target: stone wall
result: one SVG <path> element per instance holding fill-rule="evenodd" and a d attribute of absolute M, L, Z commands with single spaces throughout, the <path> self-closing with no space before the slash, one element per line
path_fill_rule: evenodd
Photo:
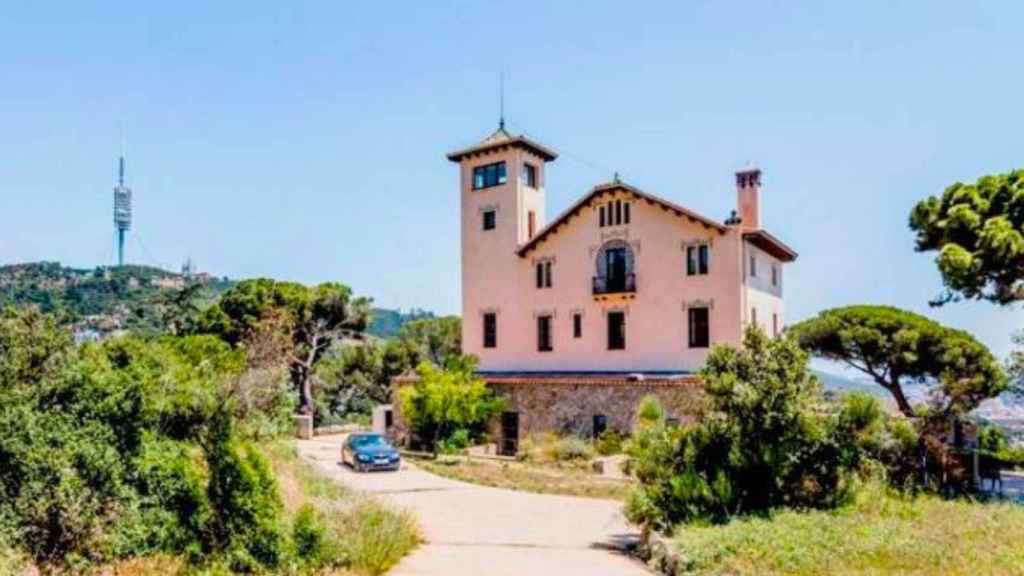
<path fill-rule="evenodd" d="M 635 414 L 642 398 L 648 395 L 657 397 L 666 410 L 667 416 L 683 422 L 692 421 L 696 414 L 701 389 L 699 381 L 693 377 L 660 378 L 635 381 L 620 376 L 600 377 L 547 377 L 539 375 L 526 377 L 484 377 L 489 387 L 506 400 L 505 411 L 518 413 L 519 432 L 518 441 L 542 433 L 574 434 L 584 437 L 593 436 L 594 415 L 605 415 L 608 430 L 612 429 L 625 433 L 633 430 Z M 400 404 L 397 400 L 397 390 L 416 381 L 415 377 L 396 378 L 392 385 L 394 424 L 390 434 L 396 441 L 404 444 L 409 438 L 409 431 L 401 412 Z M 499 416 L 491 424 L 492 439 L 501 441 L 501 424 Z"/>
<path fill-rule="evenodd" d="M 699 388 L 696 383 L 687 381 L 674 384 L 633 382 L 629 383 L 590 383 L 550 382 L 490 383 L 491 388 L 506 400 L 506 411 L 518 413 L 520 440 L 535 435 L 551 432 L 589 437 L 593 434 L 594 415 L 605 415 L 608 428 L 625 433 L 632 430 L 637 409 L 642 398 L 648 395 L 657 397 L 666 410 L 667 416 L 683 422 L 690 421 L 694 417 Z M 491 429 L 496 433 L 500 430 L 500 423 Z"/>

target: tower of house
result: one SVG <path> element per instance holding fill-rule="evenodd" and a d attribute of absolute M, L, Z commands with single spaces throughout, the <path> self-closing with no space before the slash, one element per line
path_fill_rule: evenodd
<path fill-rule="evenodd" d="M 447 159 L 460 165 L 461 246 L 463 336 L 463 347 L 466 352 L 484 357 L 501 336 L 501 303 L 514 302 L 519 278 L 514 260 L 517 247 L 529 241 L 545 224 L 545 165 L 558 157 L 554 151 L 521 135 L 514 136 L 507 132 L 502 121 L 498 129 L 478 144 L 448 154 Z"/>

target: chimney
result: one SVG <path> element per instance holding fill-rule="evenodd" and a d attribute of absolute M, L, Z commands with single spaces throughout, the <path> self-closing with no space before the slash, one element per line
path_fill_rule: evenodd
<path fill-rule="evenodd" d="M 755 230 L 760 229 L 760 204 L 761 170 L 755 167 L 748 167 L 736 172 L 737 194 L 737 208 L 742 227 L 746 229 Z"/>

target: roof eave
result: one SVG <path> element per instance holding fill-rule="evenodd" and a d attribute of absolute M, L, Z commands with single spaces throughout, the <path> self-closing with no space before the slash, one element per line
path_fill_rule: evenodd
<path fill-rule="evenodd" d="M 497 150 L 507 147 L 521 147 L 533 153 L 547 162 L 557 159 L 558 155 L 555 151 L 550 149 L 522 136 L 503 141 L 476 145 L 449 153 L 446 156 L 449 161 L 456 162 L 461 162 L 464 158 Z"/>

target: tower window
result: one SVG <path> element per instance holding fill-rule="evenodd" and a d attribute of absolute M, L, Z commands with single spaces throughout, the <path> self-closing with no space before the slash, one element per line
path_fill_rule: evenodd
<path fill-rule="evenodd" d="M 538 262 L 535 267 L 536 275 L 536 288 L 544 288 L 544 267 L 543 263 Z"/>
<path fill-rule="evenodd" d="M 778 314 L 773 312 L 772 319 L 772 330 L 773 336 L 779 336 L 779 331 Z"/>
<path fill-rule="evenodd" d="M 527 215 L 527 233 L 528 239 L 532 239 L 534 237 L 536 230 L 536 215 L 534 211 L 530 210 Z"/>
<path fill-rule="evenodd" d="M 757 324 L 757 311 L 756 307 L 752 307 L 751 309 L 750 320 L 751 324 L 756 326 Z"/>
<path fill-rule="evenodd" d="M 630 202 L 624 202 L 623 210 L 624 212 L 624 223 L 629 225 L 630 221 Z"/>
<path fill-rule="evenodd" d="M 550 288 L 552 287 L 552 261 L 548 261 L 544 263 L 545 287 Z"/>
<path fill-rule="evenodd" d="M 496 212 L 493 210 L 487 210 L 482 213 L 482 226 L 483 230 L 491 230 L 495 229 L 496 225 Z"/>
<path fill-rule="evenodd" d="M 547 315 L 537 317 L 538 339 L 538 351 L 545 352 L 553 350 L 551 335 L 551 316 Z"/>
<path fill-rule="evenodd" d="M 599 207 L 599 227 L 606 227 L 606 207 L 603 205 Z"/>
<path fill-rule="evenodd" d="M 622 222 L 622 202 L 616 199 L 615 204 L 615 224 L 619 226 Z"/>
<path fill-rule="evenodd" d="M 573 337 L 578 339 L 582 337 L 582 314 L 577 312 L 573 316 Z"/>
<path fill-rule="evenodd" d="M 778 265 L 773 263 L 771 269 L 771 274 L 772 272 L 771 278 L 772 286 L 777 288 L 778 284 Z"/>
<path fill-rule="evenodd" d="M 496 163 L 475 167 L 473 170 L 473 189 L 476 190 L 504 184 L 507 180 L 505 161 Z"/>
<path fill-rule="evenodd" d="M 709 345 L 709 312 L 708 308 L 701 307 L 699 308 L 688 308 L 688 343 L 690 348 L 707 348 Z"/>
<path fill-rule="evenodd" d="M 611 311 L 607 313 L 608 345 L 608 350 L 624 350 L 626 345 L 625 324 L 625 317 L 624 312 L 618 311 Z"/>
<path fill-rule="evenodd" d="M 483 316 L 483 348 L 496 348 L 497 336 L 497 328 L 496 313 L 485 313 Z"/>
<path fill-rule="evenodd" d="M 749 259 L 749 275 L 752 277 L 757 277 L 756 258 L 754 255 L 751 255 Z"/>
<path fill-rule="evenodd" d="M 687 247 L 687 275 L 707 275 L 709 268 L 709 248 L 707 244 L 699 244 L 701 245 Z"/>
<path fill-rule="evenodd" d="M 523 163 L 522 180 L 524 185 L 532 188 L 536 188 L 536 174 L 537 170 L 536 167 L 528 163 Z"/>

